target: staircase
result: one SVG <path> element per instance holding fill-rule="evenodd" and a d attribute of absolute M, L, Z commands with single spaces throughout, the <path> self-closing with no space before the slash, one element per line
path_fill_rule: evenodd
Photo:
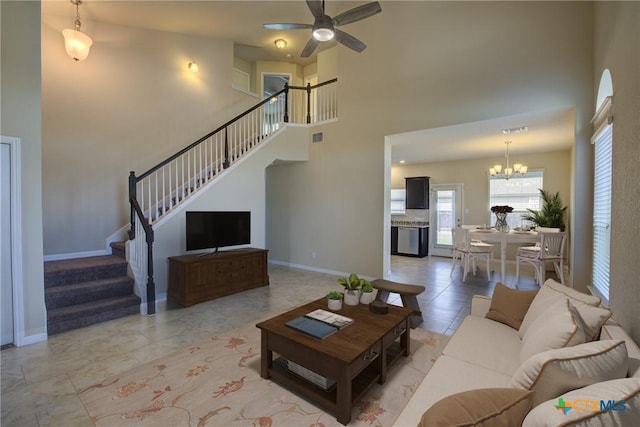
<path fill-rule="evenodd" d="M 113 243 L 112 248 L 112 255 L 44 262 L 45 301 L 47 309 L 48 336 L 98 323 L 140 313 L 141 299 L 133 293 L 133 280 L 127 274 L 127 262 L 124 255 L 124 247 L 122 243 Z"/>

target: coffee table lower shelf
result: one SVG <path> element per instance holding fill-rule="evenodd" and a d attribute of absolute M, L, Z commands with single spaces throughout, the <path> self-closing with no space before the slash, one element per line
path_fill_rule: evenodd
<path fill-rule="evenodd" d="M 286 363 L 282 363 L 280 359 L 275 359 L 272 364 L 269 370 L 269 379 L 304 398 L 329 413 L 334 414 L 338 413 L 337 395 L 336 386 L 326 391 L 311 382 L 304 379 L 295 373 L 286 368 Z M 376 367 L 377 363 L 371 363 L 362 370 L 356 377 L 352 379 L 352 401 L 350 406 L 352 406 L 365 395 L 374 384 L 378 382 L 382 384 L 381 376 Z M 386 364 L 387 368 L 397 361 L 404 353 L 404 351 L 399 342 L 395 342 L 386 348 Z"/>

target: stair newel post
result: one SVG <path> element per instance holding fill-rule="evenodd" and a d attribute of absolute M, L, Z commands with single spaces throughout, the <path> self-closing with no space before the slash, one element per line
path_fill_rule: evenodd
<path fill-rule="evenodd" d="M 223 168 L 225 169 L 229 167 L 229 160 L 228 139 L 228 128 L 226 127 L 224 128 L 225 134 L 224 151 L 224 155 Z"/>
<path fill-rule="evenodd" d="M 287 123 L 289 122 L 288 107 L 288 102 L 289 84 L 285 82 L 284 89 L 284 113 L 283 122 Z"/>
<path fill-rule="evenodd" d="M 156 313 L 155 292 L 155 285 L 153 275 L 154 275 L 153 266 L 153 251 L 154 233 L 153 229 L 150 225 L 146 231 L 147 255 L 147 315 L 152 315 Z"/>
<path fill-rule="evenodd" d="M 307 108 L 306 123 L 309 124 L 311 123 L 311 116 L 310 112 L 311 108 L 311 86 L 310 82 L 308 82 L 306 87 L 307 99 Z"/>
<path fill-rule="evenodd" d="M 130 202 L 137 199 L 137 191 L 136 187 L 137 181 L 134 171 L 130 171 L 128 182 L 129 199 L 130 207 L 130 228 L 128 232 L 129 239 L 131 240 L 135 239 L 135 219 L 136 213 L 133 204 Z"/>

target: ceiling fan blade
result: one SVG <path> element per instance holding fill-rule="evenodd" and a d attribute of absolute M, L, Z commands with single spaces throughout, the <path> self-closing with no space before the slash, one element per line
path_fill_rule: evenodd
<path fill-rule="evenodd" d="M 311 37 L 305 46 L 302 53 L 301 52 L 301 57 L 309 57 L 313 52 L 315 50 L 319 43 L 319 41 L 318 41 L 312 37 Z"/>
<path fill-rule="evenodd" d="M 334 29 L 335 35 L 335 39 L 340 43 L 353 50 L 357 52 L 361 52 L 367 47 L 363 42 L 347 33 L 337 29 Z"/>
<path fill-rule="evenodd" d="M 324 15 L 324 9 L 323 2 L 319 0 L 306 0 L 306 2 L 311 12 L 315 18 L 316 18 L 320 17 Z"/>
<path fill-rule="evenodd" d="M 307 24 L 285 23 L 266 23 L 268 24 L 263 24 L 263 28 L 271 30 L 287 30 L 302 29 L 306 29 L 313 28 L 313 24 Z"/>
<path fill-rule="evenodd" d="M 337 26 L 344 25 L 358 21 L 369 17 L 381 12 L 382 10 L 380 4 L 376 1 L 374 2 L 368 3 L 351 9 L 340 14 L 334 17 L 332 21 L 333 25 Z"/>

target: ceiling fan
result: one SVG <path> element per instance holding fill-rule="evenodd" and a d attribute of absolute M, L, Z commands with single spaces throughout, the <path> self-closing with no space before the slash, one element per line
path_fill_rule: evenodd
<path fill-rule="evenodd" d="M 367 46 L 361 41 L 347 33 L 335 28 L 336 27 L 359 21 L 381 12 L 381 5 L 376 1 L 361 5 L 344 12 L 332 18 L 325 14 L 324 7 L 324 0 L 305 0 L 308 6 L 315 19 L 314 24 L 280 23 L 273 23 L 263 24 L 264 29 L 277 30 L 308 29 L 312 29 L 312 36 L 305 46 L 300 57 L 309 57 L 320 43 L 334 39 L 340 43 L 357 52 L 362 52 Z"/>

